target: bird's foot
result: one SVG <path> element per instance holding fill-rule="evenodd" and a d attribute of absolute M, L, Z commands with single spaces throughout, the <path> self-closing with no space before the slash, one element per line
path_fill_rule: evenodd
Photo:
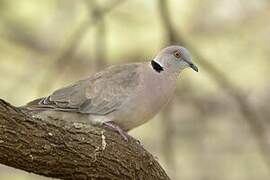
<path fill-rule="evenodd" d="M 117 125 L 113 122 L 111 121 L 103 123 L 104 126 L 109 128 L 119 133 L 123 139 L 127 142 L 128 141 L 128 137 L 129 135 Z"/>

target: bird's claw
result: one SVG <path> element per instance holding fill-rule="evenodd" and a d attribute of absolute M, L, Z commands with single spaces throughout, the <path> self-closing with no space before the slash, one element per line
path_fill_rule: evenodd
<path fill-rule="evenodd" d="M 107 127 L 119 133 L 123 139 L 127 142 L 128 142 L 128 134 L 119 127 L 119 126 L 112 122 L 106 122 L 102 124 L 106 126 L 104 127 Z"/>

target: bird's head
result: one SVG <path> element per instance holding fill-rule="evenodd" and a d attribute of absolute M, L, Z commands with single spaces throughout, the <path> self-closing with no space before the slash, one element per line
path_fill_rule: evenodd
<path fill-rule="evenodd" d="M 162 71 L 175 72 L 180 72 L 184 69 L 189 67 L 193 69 L 194 71 L 198 72 L 198 68 L 197 67 L 192 61 L 191 56 L 188 50 L 185 48 L 181 46 L 168 46 L 160 51 L 157 56 L 153 59 L 151 63 L 154 69 L 155 69 L 160 72 Z"/>

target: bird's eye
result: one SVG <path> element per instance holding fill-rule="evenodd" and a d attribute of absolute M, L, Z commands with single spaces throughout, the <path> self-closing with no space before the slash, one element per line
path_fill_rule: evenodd
<path fill-rule="evenodd" d="M 178 51 L 177 50 L 174 54 L 174 55 L 176 58 L 180 58 L 181 57 L 181 53 Z"/>

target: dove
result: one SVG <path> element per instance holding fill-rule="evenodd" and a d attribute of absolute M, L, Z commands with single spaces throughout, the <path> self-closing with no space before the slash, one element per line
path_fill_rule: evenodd
<path fill-rule="evenodd" d="M 173 97 L 176 87 L 178 75 L 185 69 L 190 67 L 198 73 L 198 68 L 192 61 L 189 51 L 185 47 L 173 45 L 163 48 L 150 62 L 133 63 L 111 66 L 89 77 L 57 90 L 47 97 L 37 99 L 28 103 L 23 107 L 35 113 L 35 117 L 41 118 L 52 117 L 56 119 L 60 118 L 67 121 L 77 122 L 107 127 L 117 131 L 127 141 L 127 132 L 145 123 L 154 117 Z"/>

